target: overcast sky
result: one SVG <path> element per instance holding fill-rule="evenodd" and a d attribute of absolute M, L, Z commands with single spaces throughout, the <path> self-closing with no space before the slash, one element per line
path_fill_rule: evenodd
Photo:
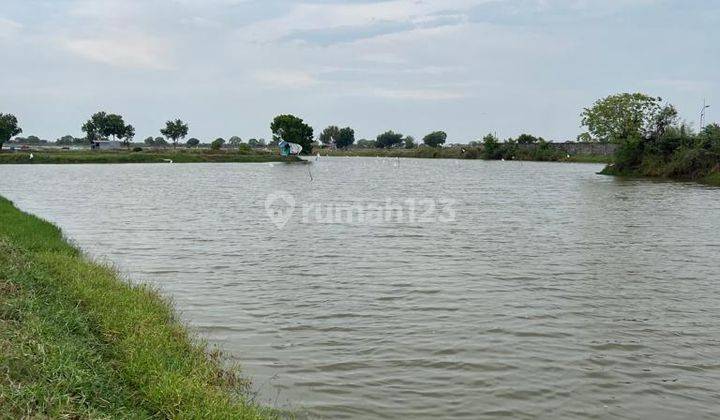
<path fill-rule="evenodd" d="M 431 130 L 447 130 L 450 142 L 468 142 L 493 131 L 506 138 L 525 131 L 556 140 L 574 139 L 581 131 L 579 113 L 596 99 L 615 92 L 640 91 L 670 99 L 688 121 L 697 123 L 703 98 L 718 106 L 710 109 L 709 119 L 720 121 L 720 1 L 706 0 L 299 0 L 0 0 L 0 112 L 16 114 L 26 133 L 53 140 L 65 134 L 81 135 L 80 126 L 98 109 L 121 114 L 136 127 L 138 141 L 157 132 L 167 119 L 179 117 L 190 123 L 190 135 L 204 140 L 232 136 L 270 138 L 269 121 L 279 113 L 294 113 L 315 127 L 316 133 L 329 124 L 355 127 L 357 138 L 374 138 L 378 133 L 391 129 L 420 138 Z"/>

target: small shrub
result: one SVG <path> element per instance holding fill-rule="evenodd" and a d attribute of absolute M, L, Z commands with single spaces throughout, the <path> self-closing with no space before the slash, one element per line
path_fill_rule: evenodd
<path fill-rule="evenodd" d="M 135 147 L 131 150 L 134 152 L 142 152 L 143 150 L 143 148 L 141 147 Z"/>

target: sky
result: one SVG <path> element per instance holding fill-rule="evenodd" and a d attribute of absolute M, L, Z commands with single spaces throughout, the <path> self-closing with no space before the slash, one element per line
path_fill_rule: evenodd
<path fill-rule="evenodd" d="M 92 113 L 101 110 L 118 113 L 137 128 L 137 140 L 157 135 L 167 119 L 181 118 L 190 124 L 190 136 L 209 141 L 218 137 L 271 138 L 269 123 L 276 114 L 291 113 L 301 117 L 319 132 L 329 124 L 354 127 L 357 138 L 373 138 L 390 129 L 420 138 L 434 130 L 445 130 L 451 143 L 466 143 L 492 132 L 504 138 L 527 132 L 557 141 L 573 140 L 581 131 L 579 113 L 599 98 L 618 92 L 643 92 L 664 98 L 678 107 L 683 118 L 696 127 L 704 98 L 713 106 L 708 111 L 708 121 L 720 121 L 720 1 L 706 0 L 145 0 L 0 0 L 0 112 L 17 115 L 25 134 L 53 140 L 67 134 L 82 136 L 80 128 Z"/>

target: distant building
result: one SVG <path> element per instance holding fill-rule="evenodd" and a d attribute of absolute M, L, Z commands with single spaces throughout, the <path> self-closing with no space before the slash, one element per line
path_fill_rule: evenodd
<path fill-rule="evenodd" d="M 118 141 L 93 141 L 91 144 L 91 150 L 117 150 L 122 148 L 122 142 Z"/>

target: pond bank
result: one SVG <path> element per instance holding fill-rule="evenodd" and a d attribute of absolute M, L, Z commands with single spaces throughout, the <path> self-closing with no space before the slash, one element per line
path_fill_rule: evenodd
<path fill-rule="evenodd" d="M 374 148 L 362 149 L 361 148 L 333 150 L 324 149 L 313 152 L 326 156 L 405 158 L 450 159 L 484 159 L 482 147 L 464 146 L 466 147 L 449 147 L 443 148 L 421 147 L 410 149 L 395 148 L 391 149 L 382 149 Z M 534 148 L 528 147 L 513 154 L 514 159 L 507 158 L 511 160 L 534 161 L 548 161 L 582 163 L 610 163 L 613 159 L 613 155 L 601 154 L 577 154 L 569 153 L 559 148 L 551 148 L 548 153 L 538 153 Z"/>
<path fill-rule="evenodd" d="M 235 151 L 183 150 L 141 151 L 135 152 L 129 151 L 58 151 L 6 152 L 0 153 L 0 164 L 67 164 L 136 163 L 187 163 L 256 163 L 289 161 L 282 157 L 275 153 L 243 153 Z"/>
<path fill-rule="evenodd" d="M 599 173 L 603 175 L 633 178 L 645 178 L 664 179 L 676 181 L 695 182 L 711 186 L 716 186 L 720 187 L 720 171 L 716 170 L 707 174 L 700 174 L 696 176 L 691 176 L 667 175 L 660 171 L 646 171 L 641 169 L 620 171 L 613 165 L 608 165 Z"/>
<path fill-rule="evenodd" d="M 155 292 L 146 287 L 129 285 L 115 271 L 91 261 L 76 248 L 67 243 L 56 226 L 20 211 L 9 201 L 0 196 L 0 418 L 231 418 L 258 419 L 275 417 L 274 411 L 255 405 L 248 397 L 248 381 L 240 377 L 237 369 L 227 370 L 221 366 L 219 351 L 208 353 L 206 348 L 195 341 L 187 330 L 177 319 L 171 306 Z"/>

